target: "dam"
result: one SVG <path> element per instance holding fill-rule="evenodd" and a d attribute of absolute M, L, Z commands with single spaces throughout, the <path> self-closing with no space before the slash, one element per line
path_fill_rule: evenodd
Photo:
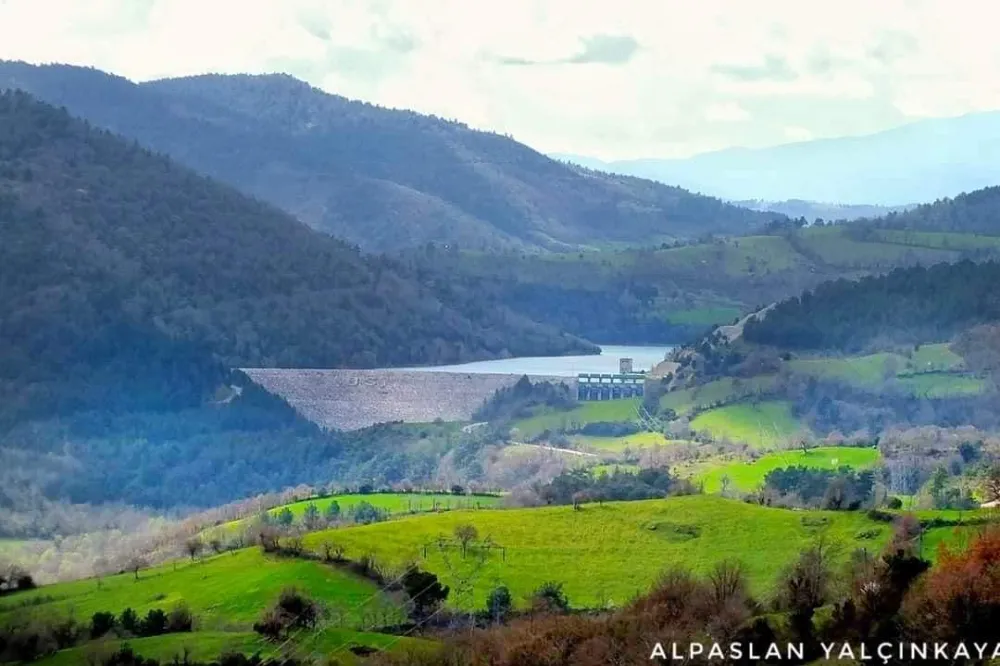
<path fill-rule="evenodd" d="M 242 371 L 266 390 L 283 398 L 304 417 L 327 429 L 354 430 L 389 422 L 429 422 L 439 418 L 445 421 L 469 421 L 476 410 L 498 390 L 515 384 L 524 374 L 498 374 L 418 371 L 408 370 L 280 369 L 247 368 Z M 577 390 L 575 378 L 546 375 L 527 375 L 531 381 L 565 382 L 573 395 Z"/>
<path fill-rule="evenodd" d="M 242 371 L 264 389 L 281 397 L 306 418 L 325 428 L 343 430 L 355 430 L 381 423 L 396 422 L 467 421 L 472 419 L 475 411 L 498 390 L 512 385 L 525 375 L 533 382 L 546 381 L 565 384 L 573 396 L 580 400 L 603 400 L 642 396 L 647 369 L 662 361 L 669 347 L 605 346 L 600 355 L 551 357 L 518 357 L 447 366 L 410 368 L 358 369 L 296 369 L 246 368 Z"/>

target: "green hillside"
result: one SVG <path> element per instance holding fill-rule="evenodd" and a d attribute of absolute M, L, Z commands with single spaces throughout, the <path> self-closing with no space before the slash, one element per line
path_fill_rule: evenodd
<path fill-rule="evenodd" d="M 456 512 L 409 517 L 398 521 L 309 534 L 306 547 L 317 548 L 326 540 L 342 545 L 352 557 L 371 552 L 382 562 L 396 566 L 413 559 L 454 586 L 468 575 L 474 588 L 473 597 L 450 600 L 453 604 L 482 606 L 487 593 L 495 584 L 508 584 L 518 601 L 548 580 L 562 581 L 573 605 L 594 606 L 603 597 L 620 603 L 646 588 L 670 564 L 683 564 L 703 573 L 721 559 L 736 558 L 745 562 L 754 589 L 759 593 L 767 592 L 781 568 L 821 532 L 844 545 L 845 554 L 856 547 L 878 548 L 888 538 L 890 526 L 871 521 L 862 513 L 796 511 L 766 508 L 711 496 L 690 496 L 664 500 L 586 505 L 580 512 L 568 506 L 496 511 Z M 472 556 L 463 559 L 458 551 L 433 545 L 439 536 L 449 537 L 457 525 L 473 524 L 481 535 L 506 548 L 506 556 L 494 550 L 484 561 Z M 878 538 L 866 537 L 874 529 Z"/>
<path fill-rule="evenodd" d="M 138 581 L 129 573 L 52 585 L 0 599 L 0 619 L 26 613 L 49 617 L 73 613 L 79 618 L 88 618 L 94 613 L 105 610 L 119 615 L 127 606 L 141 614 L 151 609 L 160 608 L 168 611 L 179 603 L 185 604 L 199 620 L 199 627 L 206 630 L 227 629 L 235 625 L 248 629 L 266 607 L 273 603 L 284 587 L 295 586 L 308 590 L 309 595 L 343 618 L 343 627 L 363 628 L 367 614 L 385 615 L 390 625 L 404 617 L 395 601 L 380 593 L 374 584 L 337 568 L 313 561 L 273 557 L 262 554 L 258 549 L 245 549 L 192 561 L 178 562 L 140 571 Z"/>
<path fill-rule="evenodd" d="M 738 403 L 707 410 L 701 413 L 692 420 L 690 426 L 693 431 L 706 433 L 714 439 L 726 439 L 736 442 L 745 442 L 756 448 L 773 448 L 781 444 L 790 442 L 800 436 L 808 436 L 808 429 L 796 419 L 792 413 L 790 403 L 783 401 L 765 401 L 758 404 Z"/>
<path fill-rule="evenodd" d="M 705 492 L 714 493 L 721 491 L 723 477 L 729 478 L 729 488 L 735 491 L 749 492 L 754 490 L 762 484 L 768 472 L 772 470 L 798 466 L 814 468 L 835 470 L 845 466 L 855 469 L 862 469 L 874 466 L 879 461 L 879 452 L 873 448 L 837 447 L 817 447 L 804 452 L 800 450 L 788 450 L 766 454 L 752 461 L 717 461 L 702 463 L 696 463 L 690 473 L 691 477 L 697 482 L 703 483 Z"/>

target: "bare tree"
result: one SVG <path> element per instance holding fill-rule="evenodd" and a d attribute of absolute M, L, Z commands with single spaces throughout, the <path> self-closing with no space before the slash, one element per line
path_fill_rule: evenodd
<path fill-rule="evenodd" d="M 184 546 L 185 551 L 188 553 L 192 561 L 202 552 L 204 545 L 200 538 L 196 537 L 193 537 L 186 540 Z"/>
<path fill-rule="evenodd" d="M 454 532 L 455 536 L 461 544 L 463 557 L 465 555 L 469 544 L 478 538 L 478 531 L 472 524 L 463 524 L 455 527 Z"/>
<path fill-rule="evenodd" d="M 148 563 L 145 557 L 140 553 L 134 553 L 127 559 L 125 570 L 133 572 L 135 581 L 139 580 L 139 571 L 147 567 Z"/>

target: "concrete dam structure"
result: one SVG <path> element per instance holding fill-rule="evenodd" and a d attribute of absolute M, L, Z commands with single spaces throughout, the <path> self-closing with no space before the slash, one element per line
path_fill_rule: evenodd
<path fill-rule="evenodd" d="M 499 389 L 514 385 L 524 374 L 489 374 L 400 370 L 290 369 L 242 369 L 252 380 L 267 390 L 283 398 L 303 416 L 325 428 L 344 430 L 353 430 L 388 422 L 431 422 L 438 418 L 447 421 L 469 421 L 477 409 Z M 528 375 L 531 381 L 547 381 L 566 384 L 574 395 L 577 391 L 577 379 L 568 377 Z"/>

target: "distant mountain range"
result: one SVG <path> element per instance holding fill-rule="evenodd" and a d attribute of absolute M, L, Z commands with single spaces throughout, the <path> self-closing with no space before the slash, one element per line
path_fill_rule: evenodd
<path fill-rule="evenodd" d="M 558 155 L 554 157 L 590 168 L 648 178 L 732 201 L 756 200 L 783 201 L 793 199 L 817 202 L 898 206 L 930 201 L 1000 184 L 1000 112 L 987 112 L 952 118 L 923 120 L 871 135 L 809 141 L 759 149 L 733 148 L 682 159 L 642 159 L 606 162 L 580 156 Z"/>
<path fill-rule="evenodd" d="M 770 221 L 774 216 L 729 205 L 719 200 L 638 178 L 592 172 L 557 162 L 505 136 L 471 130 L 465 125 L 411 112 L 386 109 L 328 94 L 288 76 L 202 76 L 138 84 L 94 69 L 60 65 L 37 66 L 16 62 L 0 62 L 0 88 L 19 88 L 83 118 L 280 207 L 311 226 L 373 251 L 391 251 L 433 242 L 475 249 L 569 249 L 618 243 L 638 244 L 718 233 L 740 233 Z"/>

